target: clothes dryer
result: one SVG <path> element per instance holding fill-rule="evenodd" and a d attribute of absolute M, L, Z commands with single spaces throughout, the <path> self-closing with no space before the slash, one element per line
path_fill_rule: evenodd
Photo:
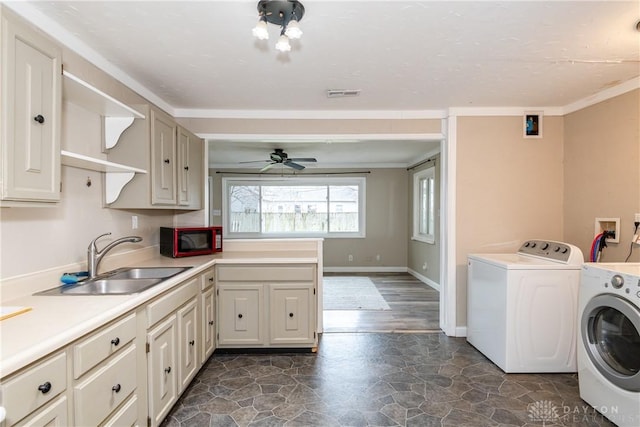
<path fill-rule="evenodd" d="M 579 295 L 578 374 L 580 397 L 602 414 L 620 427 L 640 427 L 640 263 L 585 263 L 583 267 Z"/>
<path fill-rule="evenodd" d="M 578 291 L 581 267 L 584 260 L 580 249 L 567 243 L 539 240 L 524 241 L 517 253 L 495 254 L 472 254 L 468 256 L 467 317 L 467 341 L 481 352 L 505 372 L 512 373 L 576 372 L 577 322 Z"/>

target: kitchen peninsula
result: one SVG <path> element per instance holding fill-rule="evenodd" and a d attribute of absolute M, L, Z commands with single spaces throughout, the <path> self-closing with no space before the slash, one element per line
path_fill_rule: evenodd
<path fill-rule="evenodd" d="M 187 266 L 191 268 L 141 293 L 128 295 L 62 296 L 34 296 L 33 293 L 57 286 L 51 281 L 54 271 L 8 280 L 3 283 L 2 306 L 29 307 L 29 311 L 1 321 L 0 380 L 2 403 L 7 412 L 6 426 L 56 420 L 64 425 L 135 424 L 159 425 L 199 369 L 216 348 L 304 348 L 312 351 L 316 348 L 321 327 L 322 263 L 322 239 L 266 239 L 262 240 L 225 240 L 223 252 L 214 255 L 172 259 L 145 248 L 135 255 L 128 254 L 126 264 L 141 267 Z"/>

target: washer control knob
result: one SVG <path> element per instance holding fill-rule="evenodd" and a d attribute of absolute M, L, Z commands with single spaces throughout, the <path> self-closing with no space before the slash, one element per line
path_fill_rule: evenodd
<path fill-rule="evenodd" d="M 549 244 L 547 243 L 545 243 L 543 244 L 541 249 L 544 250 L 546 250 L 549 246 Z"/>
<path fill-rule="evenodd" d="M 558 252 L 560 251 L 560 247 L 558 246 L 557 245 L 554 249 L 554 252 Z"/>
<path fill-rule="evenodd" d="M 567 253 L 569 249 L 568 248 L 564 248 L 562 251 L 563 254 Z"/>
<path fill-rule="evenodd" d="M 620 275 L 615 274 L 611 279 L 611 285 L 616 289 L 620 289 L 624 284 L 624 278 Z"/>
<path fill-rule="evenodd" d="M 536 247 L 536 243 L 534 242 L 531 243 L 531 248 L 535 248 Z"/>
<path fill-rule="evenodd" d="M 640 292 L 639 290 L 636 294 L 637 297 L 640 298 Z"/>

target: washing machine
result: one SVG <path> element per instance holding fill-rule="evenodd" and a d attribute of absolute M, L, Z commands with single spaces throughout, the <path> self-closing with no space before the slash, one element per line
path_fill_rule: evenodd
<path fill-rule="evenodd" d="M 585 263 L 583 267 L 579 295 L 578 374 L 580 397 L 595 409 L 620 427 L 640 427 L 640 263 Z"/>
<path fill-rule="evenodd" d="M 583 256 L 579 248 L 568 243 L 540 240 L 528 240 L 523 243 L 516 253 L 490 254 L 469 254 L 468 260 L 467 313 L 467 341 L 506 373 L 533 373 L 576 372 L 578 292 Z"/>

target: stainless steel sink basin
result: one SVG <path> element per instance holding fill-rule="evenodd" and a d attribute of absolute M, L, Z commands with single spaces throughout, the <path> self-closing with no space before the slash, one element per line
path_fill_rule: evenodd
<path fill-rule="evenodd" d="M 135 267 L 130 268 L 120 268 L 109 273 L 109 280 L 118 279 L 166 279 L 184 271 L 189 267 Z"/>
<path fill-rule="evenodd" d="M 164 279 L 113 279 L 98 279 L 72 286 L 65 286 L 60 290 L 61 294 L 76 295 L 117 295 L 138 293 L 162 282 Z"/>
<path fill-rule="evenodd" d="M 107 272 L 95 277 L 73 285 L 66 285 L 36 293 L 35 295 L 127 295 L 141 292 L 161 283 L 166 280 L 192 267 L 126 267 Z"/>

